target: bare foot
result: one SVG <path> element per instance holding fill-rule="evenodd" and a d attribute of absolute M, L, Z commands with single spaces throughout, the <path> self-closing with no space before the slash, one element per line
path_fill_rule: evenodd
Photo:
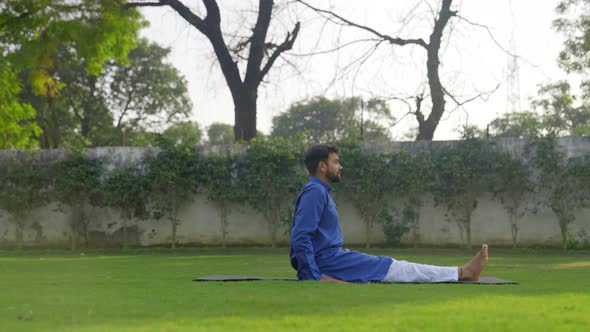
<path fill-rule="evenodd" d="M 466 264 L 461 267 L 460 281 L 479 281 L 480 275 L 486 267 L 488 260 L 488 244 L 483 244 L 480 251 Z"/>

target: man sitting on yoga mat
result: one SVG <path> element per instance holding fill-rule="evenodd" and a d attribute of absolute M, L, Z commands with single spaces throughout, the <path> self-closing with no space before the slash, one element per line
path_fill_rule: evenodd
<path fill-rule="evenodd" d="M 439 282 L 478 281 L 488 261 L 488 246 L 484 244 L 474 258 L 461 267 L 443 267 L 400 261 L 384 256 L 374 256 L 342 248 L 343 239 L 335 203 L 330 195 L 330 184 L 340 182 L 342 168 L 338 156 L 338 150 L 334 145 L 313 145 L 305 154 L 305 164 L 311 176 L 310 181 L 303 187 L 296 203 L 291 234 L 290 258 L 292 267 L 297 270 L 298 280 L 316 280 L 328 282 L 353 282 L 357 283 L 376 282 Z"/>

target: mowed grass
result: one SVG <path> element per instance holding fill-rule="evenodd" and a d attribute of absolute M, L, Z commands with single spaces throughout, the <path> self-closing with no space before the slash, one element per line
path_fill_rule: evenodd
<path fill-rule="evenodd" d="M 590 255 L 587 251 L 565 254 L 555 251 L 526 251 L 492 250 L 486 275 L 518 281 L 520 285 L 508 285 L 406 284 L 350 284 L 344 285 L 313 282 L 265 281 L 253 282 L 191 282 L 194 277 L 215 274 L 231 274 L 277 276 L 295 276 L 289 265 L 287 250 L 238 249 L 222 250 L 200 249 L 182 249 L 173 254 L 165 250 L 129 250 L 127 254 L 98 252 L 80 253 L 28 251 L 20 252 L 0 251 L 0 331 L 220 331 L 241 330 L 278 331 L 282 330 L 313 331 L 519 331 L 587 331 L 590 325 Z M 471 251 L 444 249 L 397 250 L 374 250 L 370 252 L 428 264 L 460 265 L 472 255 Z"/>

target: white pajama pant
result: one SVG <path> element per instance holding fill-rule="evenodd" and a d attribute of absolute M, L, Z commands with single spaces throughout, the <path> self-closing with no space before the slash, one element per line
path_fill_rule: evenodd
<path fill-rule="evenodd" d="M 382 282 L 387 283 L 427 282 L 437 283 L 438 282 L 454 282 L 458 281 L 459 275 L 458 267 L 445 267 L 414 263 L 405 261 L 400 261 L 393 259 L 393 262 Z"/>

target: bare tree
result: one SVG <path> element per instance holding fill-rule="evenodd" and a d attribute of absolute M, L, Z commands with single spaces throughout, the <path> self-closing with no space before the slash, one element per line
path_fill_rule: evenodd
<path fill-rule="evenodd" d="M 255 137 L 257 132 L 256 122 L 258 89 L 265 76 L 282 53 L 291 49 L 297 37 L 300 27 L 300 22 L 296 23 L 292 31 L 288 32 L 283 41 L 278 44 L 266 41 L 274 4 L 274 0 L 259 0 L 257 20 L 250 36 L 238 45 L 237 49 L 246 49 L 249 45 L 249 52 L 247 58 L 243 58 L 238 55 L 232 56 L 232 48 L 225 42 L 221 27 L 221 16 L 217 0 L 202 0 L 206 10 L 206 16 L 202 18 L 178 0 L 160 0 L 157 1 L 129 2 L 125 4 L 125 8 L 169 6 L 174 10 L 190 24 L 207 37 L 213 47 L 216 56 L 227 84 L 230 90 L 234 104 L 235 117 L 234 134 L 236 140 L 249 140 Z M 246 61 L 246 70 L 243 79 L 238 66 L 239 61 Z M 267 58 L 263 65 L 263 59 Z"/>
<path fill-rule="evenodd" d="M 368 32 L 379 38 L 379 42 L 386 42 L 396 46 L 416 45 L 422 48 L 426 51 L 427 57 L 426 65 L 429 90 L 432 106 L 428 116 L 425 115 L 421 106 L 423 99 L 423 95 L 415 97 L 416 108 L 411 112 L 415 117 L 418 123 L 418 132 L 416 140 L 432 140 L 435 131 L 445 111 L 445 95 L 449 95 L 441 82 L 439 74 L 440 61 L 439 54 L 443 33 L 448 24 L 449 20 L 457 15 L 457 11 L 451 10 L 452 0 L 442 0 L 442 4 L 435 18 L 434 24 L 428 42 L 421 38 L 413 39 L 408 39 L 396 37 L 381 33 L 370 27 L 353 22 L 332 11 L 318 8 L 313 6 L 302 0 L 294 0 L 305 6 L 339 24 L 355 27 Z"/>

